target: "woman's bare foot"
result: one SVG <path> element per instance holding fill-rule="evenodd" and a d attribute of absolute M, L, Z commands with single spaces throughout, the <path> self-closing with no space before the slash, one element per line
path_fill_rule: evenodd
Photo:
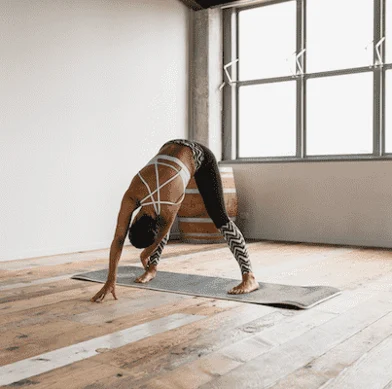
<path fill-rule="evenodd" d="M 137 283 L 147 283 L 153 279 L 155 278 L 156 274 L 157 273 L 156 268 L 152 267 L 151 269 L 146 270 L 144 274 L 139 277 L 134 281 Z"/>
<path fill-rule="evenodd" d="M 259 289 L 259 285 L 254 276 L 253 273 L 244 273 L 242 277 L 243 279 L 241 283 L 237 286 L 231 289 L 228 293 L 229 294 L 244 294 L 249 293 L 255 290 Z"/>

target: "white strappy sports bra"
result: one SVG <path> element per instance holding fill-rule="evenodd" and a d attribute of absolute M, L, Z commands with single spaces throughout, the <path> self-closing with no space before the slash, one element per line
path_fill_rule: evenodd
<path fill-rule="evenodd" d="M 185 195 L 185 190 L 190 180 L 191 176 L 190 172 L 186 166 L 182 161 L 175 157 L 166 155 L 157 155 L 152 159 L 148 162 L 146 166 L 151 165 L 155 165 L 155 169 L 156 181 L 157 188 L 152 192 L 147 182 L 146 182 L 139 171 L 138 175 L 148 190 L 149 194 L 140 201 L 140 206 L 134 210 L 132 217 L 131 224 L 136 216 L 143 206 L 148 205 L 153 205 L 157 215 L 160 215 L 161 208 L 161 204 L 170 205 L 176 205 L 180 204 L 183 200 Z M 184 192 L 180 200 L 176 203 L 171 202 L 167 201 L 162 201 L 160 198 L 160 189 L 162 188 L 179 176 L 182 178 L 184 188 Z M 167 166 L 175 170 L 177 173 L 172 177 L 165 182 L 159 186 L 159 180 L 158 165 L 162 165 Z M 174 162 L 179 165 L 182 169 L 179 169 L 169 164 L 164 162 L 158 161 L 158 159 L 162 160 L 166 160 Z M 157 200 L 154 199 L 154 194 L 157 193 Z M 150 199 L 152 201 L 145 202 Z"/>

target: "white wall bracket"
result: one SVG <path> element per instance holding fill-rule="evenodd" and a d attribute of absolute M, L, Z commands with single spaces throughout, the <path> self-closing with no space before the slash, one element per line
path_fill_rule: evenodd
<path fill-rule="evenodd" d="M 228 63 L 223 67 L 226 77 L 228 81 L 227 83 L 231 86 L 234 86 L 236 82 L 232 80 L 230 73 L 228 72 L 228 68 L 239 61 L 238 57 L 237 59 L 234 60 Z M 220 92 L 226 84 L 225 80 L 220 86 L 219 88 Z"/>

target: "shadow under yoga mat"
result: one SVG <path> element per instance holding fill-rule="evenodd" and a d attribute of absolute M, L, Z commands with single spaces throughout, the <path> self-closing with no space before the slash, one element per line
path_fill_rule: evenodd
<path fill-rule="evenodd" d="M 231 295 L 226 292 L 232 288 L 239 284 L 239 280 L 225 278 L 168 272 L 162 271 L 158 271 L 156 278 L 145 284 L 135 283 L 134 280 L 145 272 L 141 267 L 129 266 L 119 266 L 117 274 L 117 285 L 127 286 L 187 295 L 220 299 L 290 308 L 303 309 L 307 309 L 341 293 L 338 289 L 326 286 L 293 286 L 259 282 L 260 289 L 248 294 L 240 295 Z M 104 269 L 75 275 L 71 278 L 82 280 L 104 283 L 107 278 L 108 270 Z"/>

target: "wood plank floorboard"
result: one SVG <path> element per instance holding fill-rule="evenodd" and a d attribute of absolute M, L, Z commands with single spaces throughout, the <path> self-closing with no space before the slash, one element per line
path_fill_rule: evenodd
<path fill-rule="evenodd" d="M 375 389 L 382 389 L 389 383 L 392 378 L 392 355 L 391 351 L 392 347 L 392 336 L 390 336 L 363 355 L 354 363 L 343 371 L 336 377 L 327 382 L 323 387 L 326 389 L 338 389 L 342 388 L 353 389 L 363 389 L 371 387 Z"/>
<path fill-rule="evenodd" d="M 332 389 L 392 389 L 392 265 L 392 252 L 388 250 L 273 242 L 252 242 L 247 245 L 258 281 L 298 285 L 331 285 L 342 289 L 342 294 L 307 311 L 298 311 L 123 287 L 117 286 L 118 302 L 109 295 L 102 304 L 91 303 L 90 298 L 101 288 L 101 284 L 69 279 L 72 274 L 108 267 L 108 249 L 5 262 L 0 262 L 0 366 L 8 365 L 93 339 L 105 336 L 177 314 L 202 316 L 203 319 L 137 341 L 20 381 L 6 387 L 105 389 L 109 388 L 156 389 L 160 388 L 209 389 L 217 388 Z M 196 245 L 177 243 L 167 245 L 159 269 L 174 272 L 213 275 L 241 279 L 238 266 L 226 244 L 212 245 Z M 140 264 L 138 250 L 126 245 L 120 265 Z"/>

